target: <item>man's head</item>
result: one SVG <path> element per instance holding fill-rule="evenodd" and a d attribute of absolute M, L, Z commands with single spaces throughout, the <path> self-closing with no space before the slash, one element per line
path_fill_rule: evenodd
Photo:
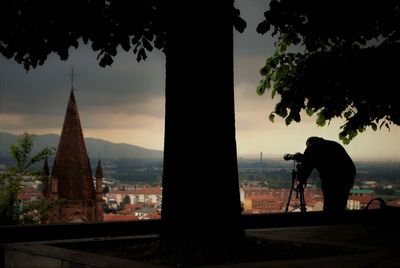
<path fill-rule="evenodd" d="M 314 136 L 312 136 L 308 138 L 306 142 L 306 145 L 307 147 L 315 143 L 316 142 L 324 140 L 323 138 Z"/>

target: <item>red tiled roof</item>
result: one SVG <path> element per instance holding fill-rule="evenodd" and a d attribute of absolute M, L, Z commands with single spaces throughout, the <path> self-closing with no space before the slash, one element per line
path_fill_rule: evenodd
<path fill-rule="evenodd" d="M 376 197 L 374 194 L 369 194 L 365 195 L 361 195 L 363 196 L 357 195 L 358 196 L 354 195 L 350 195 L 349 197 L 349 200 L 353 200 L 358 201 L 362 204 L 365 205 L 371 200 Z"/>
<path fill-rule="evenodd" d="M 392 206 L 400 206 L 400 199 L 396 199 L 396 200 L 389 201 L 388 200 L 387 205 Z"/>
<path fill-rule="evenodd" d="M 159 187 L 145 187 L 143 188 L 136 188 L 136 190 L 120 190 L 110 191 L 109 194 L 120 194 L 124 195 L 124 194 L 128 195 L 129 194 L 134 194 L 153 195 L 161 195 L 162 193 L 162 189 Z"/>
<path fill-rule="evenodd" d="M 152 214 L 147 214 L 144 216 L 139 217 L 139 219 L 160 219 L 161 217 L 161 215 L 157 213 L 150 213 Z"/>
<path fill-rule="evenodd" d="M 139 220 L 139 217 L 131 214 L 127 215 L 125 215 L 109 213 L 110 214 L 104 214 L 103 217 L 103 221 L 122 221 L 135 220 Z"/>
<path fill-rule="evenodd" d="M 17 195 L 18 198 L 24 200 L 29 200 L 30 199 L 30 195 L 22 193 L 21 193 Z"/>
<path fill-rule="evenodd" d="M 24 186 L 21 191 L 18 195 L 18 198 L 25 200 L 31 199 L 33 197 L 41 197 L 42 195 L 42 193 L 40 192 L 35 188 L 31 186 Z"/>
<path fill-rule="evenodd" d="M 119 211 L 118 213 L 121 214 L 127 215 L 132 214 L 132 210 L 127 208 L 124 209 Z"/>
<path fill-rule="evenodd" d="M 246 199 L 257 200 L 272 200 L 270 201 L 276 200 L 273 196 L 269 195 L 265 195 L 257 194 L 255 195 L 250 195 L 246 197 Z"/>

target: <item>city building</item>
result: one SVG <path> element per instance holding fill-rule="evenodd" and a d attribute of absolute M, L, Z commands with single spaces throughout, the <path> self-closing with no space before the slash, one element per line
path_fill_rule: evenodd
<path fill-rule="evenodd" d="M 106 207 L 110 213 L 104 214 L 104 221 L 131 220 L 160 219 L 161 215 L 162 188 L 158 187 L 151 187 L 147 186 L 139 187 L 135 186 L 131 187 L 127 185 L 126 187 L 120 187 L 116 189 L 112 189 L 107 193 L 105 195 L 105 201 Z"/>
<path fill-rule="evenodd" d="M 284 188 L 274 189 L 263 187 L 240 187 L 240 193 L 243 210 L 243 213 L 248 214 L 271 213 L 277 213 L 284 212 L 289 201 L 288 212 L 296 211 L 300 211 L 300 201 L 295 190 L 290 197 L 290 189 Z M 323 196 L 320 189 L 312 188 L 308 188 L 304 190 L 304 195 L 307 211 L 317 211 L 322 210 L 323 200 Z"/>

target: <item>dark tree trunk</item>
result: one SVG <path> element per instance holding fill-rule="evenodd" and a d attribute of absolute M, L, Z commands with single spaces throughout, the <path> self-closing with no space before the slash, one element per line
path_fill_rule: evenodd
<path fill-rule="evenodd" d="M 241 211 L 239 189 L 235 132 L 233 69 L 233 53 L 232 0 L 209 1 L 183 1 L 185 5 L 181 6 L 175 1 L 169 1 L 169 9 L 168 42 L 166 54 L 166 108 L 163 189 L 162 218 L 162 239 L 170 241 L 193 241 L 211 243 L 230 243 L 245 236 L 241 223 Z"/>

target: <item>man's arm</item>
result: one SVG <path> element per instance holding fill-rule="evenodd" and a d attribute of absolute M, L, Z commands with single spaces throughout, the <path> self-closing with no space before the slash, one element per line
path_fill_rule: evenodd
<path fill-rule="evenodd" d="M 297 176 L 297 181 L 305 186 L 307 185 L 307 180 L 311 173 L 314 168 L 312 150 L 311 152 L 310 147 L 308 147 L 304 152 L 303 158 L 301 163 L 299 166 Z"/>

